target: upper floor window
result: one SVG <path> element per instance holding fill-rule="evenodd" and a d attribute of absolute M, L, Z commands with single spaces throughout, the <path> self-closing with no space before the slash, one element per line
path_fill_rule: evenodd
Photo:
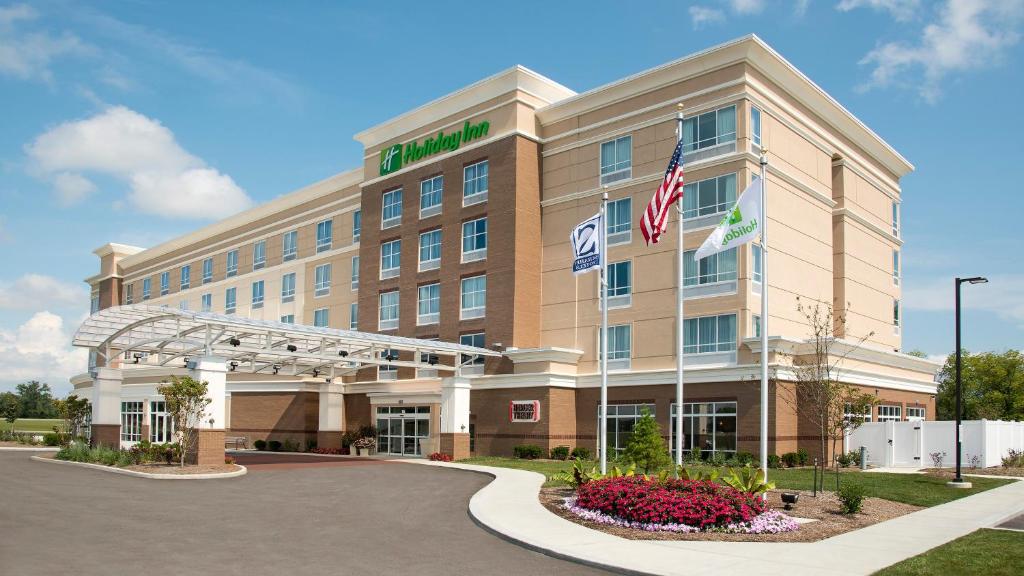
<path fill-rule="evenodd" d="M 169 272 L 162 272 L 160 275 L 160 295 L 165 295 L 169 293 Z"/>
<path fill-rule="evenodd" d="M 894 333 L 899 335 L 900 329 L 900 299 L 893 299 L 893 319 Z"/>
<path fill-rule="evenodd" d="M 295 229 L 284 234 L 282 240 L 282 257 L 284 261 L 295 259 L 297 257 L 298 239 L 298 233 Z"/>
<path fill-rule="evenodd" d="M 761 334 L 761 320 L 759 315 L 752 315 L 752 333 L 754 338 L 760 338 Z"/>
<path fill-rule="evenodd" d="M 226 276 L 231 277 L 236 275 L 238 271 L 238 250 L 231 250 L 226 255 Z"/>
<path fill-rule="evenodd" d="M 600 149 L 600 181 L 602 185 L 631 178 L 631 136 L 627 135 L 601 144 Z"/>
<path fill-rule="evenodd" d="M 360 256 L 353 256 L 351 264 L 351 290 L 355 291 L 359 289 L 360 275 Z"/>
<path fill-rule="evenodd" d="M 623 307 L 631 305 L 632 284 L 631 279 L 631 261 L 627 260 L 626 261 L 616 262 L 608 264 L 608 308 Z"/>
<path fill-rule="evenodd" d="M 727 107 L 697 115 L 684 120 L 683 127 L 684 153 L 711 148 L 728 143 L 734 143 L 736 139 L 736 106 L 732 105 Z"/>
<path fill-rule="evenodd" d="M 142 291 L 143 292 L 142 297 L 143 300 L 148 300 L 151 296 L 151 278 L 144 278 L 142 286 L 143 286 Z"/>
<path fill-rule="evenodd" d="M 353 213 L 353 243 L 360 241 L 361 231 L 361 210 L 355 210 Z"/>
<path fill-rule="evenodd" d="M 628 323 L 624 325 L 608 326 L 608 365 L 609 369 L 625 369 L 630 367 L 631 349 L 631 327 Z M 601 353 L 601 343 L 599 338 L 598 358 L 600 359 Z"/>
<path fill-rule="evenodd" d="M 316 252 L 319 253 L 325 251 L 330 250 L 332 246 L 333 230 L 333 222 L 331 218 L 317 223 L 316 240 Z"/>
<path fill-rule="evenodd" d="M 420 234 L 418 270 L 422 271 L 440 268 L 442 229 L 437 229 Z"/>
<path fill-rule="evenodd" d="M 900 237 L 900 207 L 899 203 L 894 200 L 892 203 L 892 232 L 893 236 Z"/>
<path fill-rule="evenodd" d="M 132 304 L 134 299 L 133 297 L 134 287 L 132 284 L 127 284 L 125 287 L 125 304 Z"/>
<path fill-rule="evenodd" d="M 694 261 L 695 250 L 684 252 L 684 286 L 691 286 L 736 280 L 737 276 L 737 249 L 734 248 Z"/>
<path fill-rule="evenodd" d="M 683 207 L 683 214 L 686 219 L 722 213 L 732 207 L 736 200 L 736 173 L 690 183 L 684 186 Z"/>
<path fill-rule="evenodd" d="M 381 227 L 384 229 L 399 225 L 401 221 L 402 211 L 402 189 L 398 188 L 384 193 L 382 205 L 382 222 Z"/>
<path fill-rule="evenodd" d="M 752 278 L 753 282 L 760 283 L 762 282 L 762 247 L 758 244 L 751 244 L 752 266 Z"/>
<path fill-rule="evenodd" d="M 252 296 L 251 300 L 252 308 L 255 309 L 262 308 L 264 303 L 265 293 L 265 285 L 263 280 L 252 282 Z"/>
<path fill-rule="evenodd" d="M 460 345 L 481 348 L 485 347 L 485 333 L 473 333 L 471 334 L 461 334 L 459 341 Z M 485 362 L 485 357 L 480 355 L 460 355 L 460 364 L 464 366 L 482 366 Z"/>
<path fill-rule="evenodd" d="M 892 254 L 892 271 L 893 283 L 898 286 L 900 283 L 900 254 L 899 250 L 893 249 Z"/>
<path fill-rule="evenodd" d="M 186 289 L 190 287 L 191 271 L 191 265 L 186 265 L 180 268 L 180 289 Z"/>
<path fill-rule="evenodd" d="M 213 278 L 213 257 L 204 259 L 202 266 L 202 283 L 204 284 L 212 282 Z"/>
<path fill-rule="evenodd" d="M 314 314 L 313 325 L 316 327 L 328 327 L 329 323 L 329 309 L 325 307 L 314 310 Z"/>
<path fill-rule="evenodd" d="M 466 319 L 479 318 L 485 316 L 486 300 L 486 275 L 481 275 L 462 279 L 461 284 L 461 302 L 460 319 Z"/>
<path fill-rule="evenodd" d="M 399 324 L 399 291 L 395 290 L 388 292 L 384 292 L 379 295 L 379 321 L 378 330 L 386 330 L 397 329 Z"/>
<path fill-rule="evenodd" d="M 488 188 L 488 180 L 489 164 L 487 160 L 466 166 L 464 169 L 464 179 L 463 206 L 467 206 L 480 203 L 487 200 Z"/>
<path fill-rule="evenodd" d="M 233 314 L 236 310 L 236 306 L 237 302 L 236 297 L 237 295 L 235 287 L 231 287 L 226 290 L 225 295 L 225 314 Z"/>
<path fill-rule="evenodd" d="M 296 273 L 287 273 L 282 276 L 281 289 L 281 299 L 282 303 L 292 302 L 294 299 L 296 288 Z"/>
<path fill-rule="evenodd" d="M 684 320 L 684 354 L 726 352 L 736 350 L 736 314 L 725 314 L 724 315 L 710 316 L 688 319 Z"/>
<path fill-rule="evenodd" d="M 317 266 L 315 270 L 314 296 L 317 297 L 324 296 L 330 293 L 332 269 L 332 265 L 330 263 Z"/>
<path fill-rule="evenodd" d="M 753 144 L 759 147 L 762 145 L 761 134 L 761 111 L 755 107 L 751 107 L 750 112 L 751 136 L 751 140 Z"/>
<path fill-rule="evenodd" d="M 485 259 L 487 255 L 487 218 L 485 217 L 463 223 L 462 234 L 462 262 L 470 262 Z"/>
<path fill-rule="evenodd" d="M 293 314 L 286 314 L 288 315 L 284 315 L 280 316 L 280 322 L 283 323 L 290 324 L 294 324 L 295 322 L 295 315 Z"/>
<path fill-rule="evenodd" d="M 212 311 L 212 293 L 206 293 L 201 295 L 201 312 L 208 312 Z"/>
<path fill-rule="evenodd" d="M 400 274 L 401 240 L 397 239 L 381 244 L 381 258 L 380 275 L 381 279 L 386 279 L 396 277 Z"/>
<path fill-rule="evenodd" d="M 350 317 L 349 330 L 357 330 L 358 324 L 358 302 L 354 302 L 350 304 Z"/>
<path fill-rule="evenodd" d="M 440 285 L 438 282 L 418 287 L 417 310 L 417 325 L 422 325 L 437 324 L 439 320 L 440 298 Z"/>
<path fill-rule="evenodd" d="M 440 175 L 421 181 L 420 188 L 420 218 L 424 218 L 435 215 L 440 213 L 442 208 L 443 180 L 443 176 Z"/>
<path fill-rule="evenodd" d="M 263 268 L 266 264 L 266 240 L 259 240 L 254 243 L 253 248 L 253 270 L 257 270 Z"/>
<path fill-rule="evenodd" d="M 607 242 L 609 246 L 620 244 L 627 244 L 631 242 L 631 197 L 626 197 L 614 201 L 610 201 L 607 205 Z"/>

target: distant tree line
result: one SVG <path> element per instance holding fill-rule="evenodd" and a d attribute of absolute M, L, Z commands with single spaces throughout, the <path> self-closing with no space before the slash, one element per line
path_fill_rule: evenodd
<path fill-rule="evenodd" d="M 0 408 L 3 412 L 5 417 L 24 418 L 59 418 L 60 414 L 57 403 L 48 384 L 33 380 L 17 385 L 15 392 L 6 392 L 0 393 Z"/>
<path fill-rule="evenodd" d="M 994 352 L 972 353 L 963 350 L 961 374 L 963 393 L 963 418 L 967 420 L 987 419 L 991 420 L 1024 421 L 1024 354 L 1018 350 L 1008 350 L 1001 353 Z M 936 401 L 937 415 L 940 420 L 955 420 L 955 354 L 950 354 L 938 376 L 938 388 Z"/>

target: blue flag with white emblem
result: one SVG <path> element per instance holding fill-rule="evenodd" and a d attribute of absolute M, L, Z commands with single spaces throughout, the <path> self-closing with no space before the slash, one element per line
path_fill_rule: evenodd
<path fill-rule="evenodd" d="M 571 235 L 571 243 L 573 250 L 573 264 L 572 268 L 574 274 L 582 274 L 601 267 L 601 214 L 586 220 L 575 227 Z"/>

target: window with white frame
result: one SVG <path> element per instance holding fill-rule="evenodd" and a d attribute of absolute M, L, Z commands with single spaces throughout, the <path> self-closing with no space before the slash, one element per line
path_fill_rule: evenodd
<path fill-rule="evenodd" d="M 614 182 L 631 178 L 632 152 L 631 136 L 627 135 L 600 144 L 600 184 L 604 185 Z"/>
<path fill-rule="evenodd" d="M 489 164 L 486 160 L 466 166 L 464 169 L 464 174 L 463 207 L 480 203 L 487 201 Z"/>
<path fill-rule="evenodd" d="M 351 263 L 351 290 L 355 291 L 359 289 L 360 277 L 360 256 L 353 256 Z"/>
<path fill-rule="evenodd" d="M 298 238 L 298 232 L 295 230 L 284 233 L 282 240 L 282 257 L 283 261 L 288 261 L 297 258 Z"/>
<path fill-rule="evenodd" d="M 294 299 L 296 288 L 296 273 L 288 273 L 283 275 L 282 274 L 281 291 L 281 299 L 282 303 L 292 302 Z"/>
<path fill-rule="evenodd" d="M 150 442 L 155 443 L 170 443 L 175 441 L 174 435 L 175 433 L 174 421 L 172 416 L 167 410 L 166 401 L 150 401 Z"/>
<path fill-rule="evenodd" d="M 899 250 L 893 249 L 892 254 L 892 272 L 893 282 L 897 287 L 900 283 L 900 254 Z"/>
<path fill-rule="evenodd" d="M 398 375 L 398 369 L 396 365 L 384 364 L 382 365 L 378 365 L 378 380 L 396 380 Z M 380 351 L 378 354 L 379 358 L 386 361 L 395 361 L 399 359 L 399 351 L 394 349 L 386 349 Z"/>
<path fill-rule="evenodd" d="M 384 292 L 379 295 L 379 321 L 378 330 L 390 330 L 397 329 L 399 325 L 399 291 L 395 290 L 394 291 Z"/>
<path fill-rule="evenodd" d="M 132 304 L 133 300 L 134 286 L 131 284 L 127 284 L 125 287 L 125 300 L 126 304 Z"/>
<path fill-rule="evenodd" d="M 461 282 L 461 300 L 460 319 L 468 319 L 479 318 L 485 316 L 486 302 L 486 275 L 463 278 Z"/>
<path fill-rule="evenodd" d="M 184 299 L 179 302 L 179 309 L 184 311 L 188 310 L 188 303 L 187 299 Z"/>
<path fill-rule="evenodd" d="M 265 295 L 264 289 L 266 288 L 263 280 L 262 280 L 252 282 L 252 296 L 251 300 L 252 308 L 255 309 L 262 308 L 264 303 Z"/>
<path fill-rule="evenodd" d="M 683 213 L 684 219 L 688 219 L 724 213 L 736 203 L 736 173 L 725 175 L 689 183 L 684 186 L 683 205 Z"/>
<path fill-rule="evenodd" d="M 540 402 L 537 400 L 510 400 L 509 413 L 510 422 L 516 423 L 519 422 L 540 422 Z"/>
<path fill-rule="evenodd" d="M 896 237 L 900 237 L 900 206 L 897 201 L 893 200 L 892 203 L 892 235 Z"/>
<path fill-rule="evenodd" d="M 439 320 L 440 298 L 440 283 L 433 283 L 418 287 L 417 308 L 417 325 L 422 325 L 437 324 Z"/>
<path fill-rule="evenodd" d="M 160 296 L 165 295 L 169 293 L 169 272 L 164 271 L 160 275 Z"/>
<path fill-rule="evenodd" d="M 353 213 L 353 243 L 359 242 L 361 235 L 361 210 L 355 210 Z"/>
<path fill-rule="evenodd" d="M 900 330 L 900 299 L 893 299 L 893 320 L 894 332 L 898 334 Z"/>
<path fill-rule="evenodd" d="M 608 246 L 612 246 L 622 244 L 627 244 L 631 242 L 631 197 L 626 197 L 608 203 L 607 208 L 607 242 Z"/>
<path fill-rule="evenodd" d="M 652 416 L 656 415 L 654 404 L 612 404 L 606 406 L 606 427 L 609 452 L 622 452 L 626 447 L 632 435 L 636 422 L 646 413 Z M 598 415 L 600 418 L 600 406 L 598 406 Z"/>
<path fill-rule="evenodd" d="M 699 448 L 702 454 L 711 455 L 718 453 L 732 454 L 737 450 L 737 402 L 719 402 L 684 403 L 683 418 L 684 450 L 689 451 Z M 670 428 L 671 454 L 675 454 L 676 441 L 675 436 L 678 404 L 673 403 L 671 407 Z"/>
<path fill-rule="evenodd" d="M 237 296 L 235 287 L 232 287 L 225 290 L 225 314 L 231 314 L 235 313 L 237 304 L 236 297 Z"/>
<path fill-rule="evenodd" d="M 862 414 L 858 414 L 854 409 L 853 403 L 844 403 L 844 422 L 851 423 L 857 422 L 864 423 L 872 421 L 872 408 L 870 405 L 864 406 L 864 411 Z"/>
<path fill-rule="evenodd" d="M 920 407 L 908 406 L 906 412 L 906 421 L 922 421 L 926 419 L 926 410 L 924 407 Z"/>
<path fill-rule="evenodd" d="M 694 261 L 695 251 L 684 251 L 684 286 L 693 286 L 737 280 L 737 248 L 732 248 L 725 251 L 713 254 L 698 261 Z"/>
<path fill-rule="evenodd" d="M 350 317 L 349 330 L 358 330 L 358 302 L 354 302 L 350 304 Z"/>
<path fill-rule="evenodd" d="M 751 107 L 750 112 L 751 134 L 751 140 L 754 145 L 760 147 L 762 143 L 761 136 L 761 111 L 755 107 Z"/>
<path fill-rule="evenodd" d="M 203 260 L 202 269 L 202 283 L 204 284 L 212 282 L 213 278 L 213 258 L 211 257 Z"/>
<path fill-rule="evenodd" d="M 393 278 L 399 276 L 401 263 L 401 240 L 397 239 L 392 241 L 381 243 L 381 250 L 380 278 L 383 279 Z"/>
<path fill-rule="evenodd" d="M 734 105 L 693 116 L 685 119 L 683 125 L 684 153 L 707 149 L 735 142 L 736 138 L 736 107 Z"/>
<path fill-rule="evenodd" d="M 609 370 L 616 370 L 629 369 L 631 362 L 631 326 L 627 324 L 608 327 L 608 361 L 607 365 Z M 599 337 L 598 348 L 598 359 L 600 360 L 602 342 L 601 344 Z"/>
<path fill-rule="evenodd" d="M 401 221 L 402 211 L 402 188 L 384 192 L 382 204 L 382 221 L 381 228 L 384 229 L 399 225 Z"/>
<path fill-rule="evenodd" d="M 314 297 L 320 297 L 328 295 L 330 291 L 332 276 L 332 264 L 329 263 L 316 266 L 314 276 Z"/>
<path fill-rule="evenodd" d="M 485 348 L 485 334 L 481 332 L 460 335 L 460 344 L 464 346 L 469 346 L 479 348 Z M 462 364 L 464 373 L 467 372 L 464 368 L 469 367 L 471 372 L 474 366 L 481 370 L 485 363 L 485 357 L 480 355 L 466 355 L 460 355 L 460 366 Z"/>
<path fill-rule="evenodd" d="M 736 351 L 736 314 L 724 314 L 688 319 L 684 320 L 684 354 L 697 354 Z"/>
<path fill-rule="evenodd" d="M 138 442 L 142 440 L 143 406 L 143 402 L 139 401 L 121 401 L 121 442 Z"/>
<path fill-rule="evenodd" d="M 485 259 L 487 255 L 487 218 L 483 217 L 475 220 L 464 222 L 462 228 L 462 255 L 461 259 L 463 263 L 481 260 Z"/>
<path fill-rule="evenodd" d="M 280 316 L 280 322 L 283 323 L 290 324 L 294 324 L 295 322 L 295 315 L 293 314 L 289 314 L 285 315 Z"/>
<path fill-rule="evenodd" d="M 180 272 L 180 289 L 186 289 L 190 287 L 191 273 L 191 265 L 186 265 L 181 267 Z"/>
<path fill-rule="evenodd" d="M 416 368 L 416 379 L 427 378 L 436 378 L 438 375 L 437 369 L 433 368 L 438 362 L 438 355 L 424 352 L 419 354 L 419 360 L 421 363 L 425 363 L 431 366 L 430 368 Z M 423 340 L 438 341 L 439 337 L 429 337 L 427 338 L 422 338 Z"/>
<path fill-rule="evenodd" d="M 254 243 L 253 248 L 253 270 L 256 270 L 264 268 L 266 264 L 266 240 L 259 240 Z"/>
<path fill-rule="evenodd" d="M 151 278 L 144 278 L 142 285 L 142 299 L 146 300 L 150 299 L 151 295 Z"/>
<path fill-rule="evenodd" d="M 626 261 L 616 262 L 608 264 L 608 304 L 609 308 L 625 307 L 631 305 L 632 284 L 631 265 L 631 261 L 627 260 Z"/>
<path fill-rule="evenodd" d="M 201 312 L 208 312 L 212 311 L 212 293 L 206 293 L 201 295 Z"/>
<path fill-rule="evenodd" d="M 238 250 L 232 250 L 226 253 L 226 276 L 229 277 L 235 276 L 238 272 Z"/>
<path fill-rule="evenodd" d="M 752 269 L 752 281 L 756 283 L 762 283 L 762 248 L 759 244 L 755 244 L 751 243 Z"/>
<path fill-rule="evenodd" d="M 333 235 L 333 219 L 328 219 L 317 223 L 316 232 L 316 252 L 319 253 L 332 249 Z"/>
<path fill-rule="evenodd" d="M 878 411 L 878 422 L 896 421 L 897 422 L 902 420 L 902 407 L 899 405 L 879 405 L 877 409 Z"/>
<path fill-rule="evenodd" d="M 418 270 L 422 271 L 440 268 L 442 232 L 441 229 L 428 231 L 420 234 L 419 241 L 419 251 Z"/>
<path fill-rule="evenodd" d="M 760 315 L 752 315 L 752 335 L 756 338 L 760 338 L 761 334 L 761 319 Z"/>
<path fill-rule="evenodd" d="M 443 175 L 439 175 L 423 180 L 420 184 L 420 218 L 426 218 L 441 213 L 442 207 L 443 185 Z"/>
<path fill-rule="evenodd" d="M 90 298 L 90 314 L 94 314 L 99 311 L 100 305 L 99 294 L 96 292 L 92 292 Z"/>
<path fill-rule="evenodd" d="M 325 307 L 314 310 L 314 314 L 313 325 L 316 327 L 329 327 L 329 309 Z"/>

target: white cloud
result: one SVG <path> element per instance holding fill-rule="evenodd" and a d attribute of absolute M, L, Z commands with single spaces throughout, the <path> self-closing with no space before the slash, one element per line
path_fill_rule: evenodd
<path fill-rule="evenodd" d="M 1020 36 L 1018 28 L 1024 15 L 1024 0 L 948 0 L 938 12 L 938 20 L 925 26 L 918 41 L 913 43 L 891 42 L 880 45 L 862 59 L 860 64 L 873 66 L 870 81 L 860 87 L 865 90 L 897 83 L 916 87 L 925 100 L 934 103 L 941 95 L 943 82 L 950 73 L 970 71 L 997 63 L 1002 59 L 1007 48 L 1017 43 Z M 920 70 L 921 78 L 913 73 Z"/>
<path fill-rule="evenodd" d="M 49 276 L 29 273 L 22 276 L 12 282 L 6 282 L 0 281 L 0 309 L 23 310 L 35 311 L 57 307 L 76 307 L 80 310 L 88 310 L 89 302 L 89 295 L 85 285 L 71 284 Z"/>
<path fill-rule="evenodd" d="M 809 8 L 810 0 L 796 0 L 794 7 L 794 15 L 800 18 L 804 16 Z"/>
<path fill-rule="evenodd" d="M 968 285 L 962 286 L 961 304 L 963 308 L 991 312 L 1006 320 L 1016 323 L 1019 327 L 1024 328 L 1024 300 L 1021 296 L 1024 292 L 1024 275 L 1016 274 L 990 276 L 988 284 Z M 954 307 L 954 296 L 952 278 L 937 278 L 920 284 L 907 283 L 903 289 L 902 302 L 903 308 L 930 311 L 952 311 Z"/>
<path fill-rule="evenodd" d="M 29 32 L 22 30 L 18 24 L 32 21 L 38 18 L 38 14 L 31 6 L 20 4 L 0 8 L 0 73 L 22 79 L 36 79 L 52 83 L 51 62 L 63 56 L 86 56 L 95 53 L 95 49 L 73 34 L 66 32 L 57 35 L 36 31 Z"/>
<path fill-rule="evenodd" d="M 96 190 L 96 186 L 91 181 L 80 174 L 76 173 L 69 173 L 65 172 L 56 174 L 53 179 L 54 189 L 57 195 L 58 203 L 62 206 L 70 206 L 78 203 L 90 194 Z"/>
<path fill-rule="evenodd" d="M 690 6 L 689 11 L 694 29 L 699 29 L 708 24 L 721 22 L 725 20 L 725 15 L 721 10 L 700 6 Z"/>
<path fill-rule="evenodd" d="M 901 21 L 910 20 L 918 11 L 920 7 L 920 0 L 842 0 L 836 5 L 836 9 L 843 12 L 848 12 L 860 8 L 869 8 L 878 11 L 883 11 L 887 12 L 894 18 Z"/>
<path fill-rule="evenodd" d="M 96 173 L 112 176 L 129 184 L 128 200 L 138 211 L 169 217 L 204 218 L 220 218 L 250 207 L 252 201 L 231 177 L 207 166 L 203 160 L 189 153 L 178 144 L 173 133 L 159 122 L 122 106 L 110 108 L 87 119 L 62 123 L 39 136 L 25 148 L 35 170 L 43 177 L 53 179 L 60 200 L 79 200 L 95 188 L 83 173 Z"/>
<path fill-rule="evenodd" d="M 756 14 L 762 12 L 765 6 L 765 0 L 727 0 L 733 12 L 740 14 Z"/>
<path fill-rule="evenodd" d="M 85 349 L 72 347 L 70 343 L 72 335 L 65 327 L 64 320 L 59 316 L 47 311 L 40 311 L 13 331 L 0 329 L 0 366 L 4 367 L 0 375 L 0 385 L 12 385 L 31 379 L 47 382 L 59 394 L 69 391 L 71 386 L 68 380 L 71 376 L 87 371 L 88 353 Z"/>

